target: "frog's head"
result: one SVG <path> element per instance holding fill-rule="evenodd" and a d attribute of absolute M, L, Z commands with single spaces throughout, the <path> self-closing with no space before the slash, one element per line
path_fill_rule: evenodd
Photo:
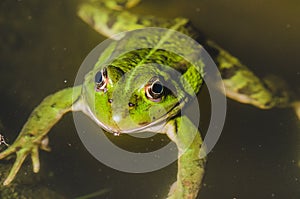
<path fill-rule="evenodd" d="M 180 75 L 177 75 L 173 70 L 152 64 L 136 67 L 123 67 L 114 63 L 110 64 L 90 72 L 86 77 L 84 88 L 84 98 L 88 105 L 91 114 L 98 124 L 108 131 L 118 133 L 128 133 L 135 132 L 157 123 L 161 122 L 177 113 L 183 103 L 185 96 L 179 83 Z"/>

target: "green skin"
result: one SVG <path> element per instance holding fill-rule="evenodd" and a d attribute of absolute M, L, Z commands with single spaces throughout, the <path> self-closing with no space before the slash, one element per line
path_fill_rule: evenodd
<path fill-rule="evenodd" d="M 196 198 L 201 186 L 206 158 L 200 159 L 200 150 L 202 142 L 201 135 L 198 130 L 185 115 L 177 115 L 182 107 L 192 99 L 194 93 L 198 93 L 203 82 L 202 76 L 198 71 L 202 69 L 190 64 L 180 56 L 156 49 L 141 49 L 124 54 L 108 63 L 106 61 L 110 55 L 117 51 L 126 49 L 137 44 L 136 39 L 126 35 L 122 40 L 113 42 L 101 55 L 93 70 L 86 75 L 83 85 L 62 90 L 47 97 L 33 111 L 15 142 L 0 154 L 0 160 L 14 153 L 18 154 L 16 160 L 8 176 L 4 181 L 4 185 L 8 185 L 15 177 L 27 155 L 31 155 L 34 172 L 38 172 L 40 168 L 38 153 L 40 148 L 48 151 L 46 139 L 47 133 L 64 114 L 70 111 L 83 111 L 88 115 L 105 130 L 116 134 L 149 131 L 166 134 L 171 140 L 175 142 L 179 150 L 177 181 L 168 193 L 168 198 L 184 198 L 191 199 Z M 199 41 L 211 55 L 218 66 L 224 81 L 227 96 L 242 103 L 250 104 L 263 109 L 275 107 L 294 107 L 299 117 L 299 103 L 295 101 L 293 95 L 288 90 L 282 81 L 274 77 L 263 80 L 259 78 L 237 59 L 211 41 L 203 39 L 196 29 L 192 27 L 186 18 L 178 18 L 171 20 L 161 19 L 151 16 L 139 16 L 124 10 L 137 4 L 139 0 L 107 0 L 102 2 L 94 1 L 80 5 L 78 14 L 82 19 L 99 32 L 107 36 L 123 31 L 155 26 L 177 30 Z M 150 93 L 154 81 L 160 81 L 173 91 L 160 93 L 157 98 L 153 99 Z M 152 64 L 154 59 L 158 63 L 169 67 L 158 67 Z M 103 81 L 95 82 L 95 78 L 97 74 L 101 76 Z M 182 75 L 175 75 L 172 69 L 179 70 Z M 188 48 L 182 50 L 188 54 L 194 53 Z M 200 57 L 197 61 L 199 67 L 203 65 Z M 158 38 L 158 41 L 146 41 L 158 43 L 162 38 Z M 171 42 L 176 46 L 178 39 Z M 161 127 L 154 130 L 157 125 Z M 198 55 L 193 55 L 196 59 Z M 106 70 L 106 74 L 102 73 Z"/>

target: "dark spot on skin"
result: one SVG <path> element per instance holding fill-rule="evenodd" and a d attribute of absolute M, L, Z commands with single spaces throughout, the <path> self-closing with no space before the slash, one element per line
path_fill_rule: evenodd
<path fill-rule="evenodd" d="M 207 50 L 211 57 L 216 58 L 220 53 L 220 51 L 218 49 L 208 45 L 206 45 L 205 48 Z M 216 65 L 219 65 L 217 62 Z M 216 61 L 215 59 L 214 61 Z"/>
<path fill-rule="evenodd" d="M 178 128 L 177 121 L 175 121 L 174 124 L 175 133 L 178 134 Z"/>
<path fill-rule="evenodd" d="M 142 25 L 143 23 L 143 22 L 142 18 L 138 18 L 138 21 L 137 19 L 136 24 L 138 24 Z"/>
<path fill-rule="evenodd" d="M 51 108 L 54 108 L 56 105 L 56 103 L 53 103 L 51 106 Z"/>
<path fill-rule="evenodd" d="M 109 19 L 106 24 L 108 28 L 112 28 L 112 27 L 115 23 L 117 20 L 117 16 L 114 14 L 110 14 L 109 17 Z"/>
<path fill-rule="evenodd" d="M 139 40 L 145 40 L 146 42 L 147 38 L 144 36 L 139 36 Z M 139 54 L 137 52 L 133 51 L 132 53 Z"/>
<path fill-rule="evenodd" d="M 114 101 L 112 99 L 108 99 L 108 102 L 111 103 Z"/>
<path fill-rule="evenodd" d="M 266 107 L 270 107 L 271 106 L 271 102 L 269 102 L 271 101 L 267 102 L 263 105 Z"/>
<path fill-rule="evenodd" d="M 163 62 L 164 60 L 164 62 L 168 60 L 168 57 L 164 55 L 160 55 L 159 59 L 160 58 Z"/>
<path fill-rule="evenodd" d="M 134 59 L 130 58 L 129 61 L 134 61 L 132 62 L 137 63 L 137 61 L 142 59 L 141 55 L 138 53 L 134 51 L 132 53 Z M 143 38 L 145 37 L 141 37 L 139 38 Z"/>
<path fill-rule="evenodd" d="M 235 75 L 236 73 L 240 68 L 240 67 L 235 65 L 229 68 L 224 68 L 220 69 L 220 72 L 223 79 L 229 79 Z"/>
<path fill-rule="evenodd" d="M 125 74 L 123 70 L 113 65 L 109 65 L 109 67 L 108 65 L 109 71 L 115 71 L 115 72 L 120 74 L 122 76 Z M 112 79 L 113 81 L 117 81 L 117 79 Z"/>
<path fill-rule="evenodd" d="M 88 25 L 89 23 L 92 27 L 96 27 L 95 26 L 94 16 L 92 15 L 88 17 Z"/>
<path fill-rule="evenodd" d="M 133 97 L 135 100 L 133 101 L 138 102 L 138 98 L 140 97 L 136 94 L 135 93 Z M 137 102 L 136 104 L 138 104 Z"/>
<path fill-rule="evenodd" d="M 197 167 L 201 168 L 205 168 L 205 161 L 204 161 L 201 159 L 197 160 L 195 160 L 196 162 Z"/>
<path fill-rule="evenodd" d="M 178 72 L 182 73 L 182 74 L 186 72 L 188 67 L 189 66 L 187 61 L 186 60 L 182 60 L 178 62 L 174 65 L 174 67 Z"/>
<path fill-rule="evenodd" d="M 141 122 L 137 124 L 141 125 L 147 125 L 149 123 L 147 122 Z"/>
<path fill-rule="evenodd" d="M 281 88 L 276 86 L 277 85 L 279 85 L 277 83 L 273 81 L 268 83 L 265 81 L 261 81 L 264 87 L 275 97 L 282 98 L 287 97 L 284 95 L 286 95 L 284 91 L 278 88 Z M 272 102 L 269 102 L 269 106 L 271 103 Z"/>
<path fill-rule="evenodd" d="M 135 104 L 134 104 L 130 102 L 129 101 L 128 106 L 131 107 L 135 106 Z"/>
<path fill-rule="evenodd" d="M 17 152 L 18 151 L 19 151 L 23 148 L 21 147 L 17 147 L 15 148 Z"/>
<path fill-rule="evenodd" d="M 248 84 L 243 87 L 239 89 L 238 88 L 238 93 L 248 95 L 248 96 L 254 93 L 252 89 L 251 88 L 250 84 Z"/>
<path fill-rule="evenodd" d="M 34 137 L 34 134 L 30 133 L 28 133 L 27 136 L 31 138 Z"/>
<path fill-rule="evenodd" d="M 116 2 L 118 6 L 125 7 L 127 3 L 127 1 L 124 1 L 120 2 Z"/>
<path fill-rule="evenodd" d="M 38 120 L 42 117 L 36 112 L 34 115 L 37 119 Z"/>
<path fill-rule="evenodd" d="M 269 87 L 269 83 L 268 85 L 265 81 L 261 81 L 261 82 L 265 88 L 268 88 L 266 89 L 271 90 L 270 85 Z"/>

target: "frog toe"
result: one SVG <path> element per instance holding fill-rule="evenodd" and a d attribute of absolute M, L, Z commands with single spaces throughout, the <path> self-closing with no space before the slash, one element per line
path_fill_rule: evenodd
<path fill-rule="evenodd" d="M 34 173 L 38 173 L 40 169 L 39 153 L 39 151 L 37 147 L 33 149 L 31 155 L 31 157 L 33 165 L 33 171 Z"/>
<path fill-rule="evenodd" d="M 2 159 L 8 156 L 16 151 L 16 148 L 12 146 L 11 146 L 5 150 L 4 151 L 0 153 L 0 159 Z"/>
<path fill-rule="evenodd" d="M 28 151 L 26 150 L 21 150 L 17 152 L 17 157 L 13 166 L 8 176 L 5 180 L 3 184 L 4 185 L 9 185 L 15 177 L 20 168 L 23 163 L 25 159 L 28 154 Z"/>

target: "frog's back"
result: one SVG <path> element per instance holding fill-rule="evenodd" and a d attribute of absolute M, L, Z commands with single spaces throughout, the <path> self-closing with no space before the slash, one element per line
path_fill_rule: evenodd
<path fill-rule="evenodd" d="M 123 71 L 124 74 L 128 72 L 136 70 L 138 75 L 141 72 L 138 68 L 148 64 L 156 64 L 158 75 L 163 70 L 168 73 L 171 77 L 180 81 L 181 85 L 188 94 L 193 95 L 199 91 L 202 83 L 202 73 L 204 65 L 201 56 L 202 47 L 199 45 L 195 45 L 194 41 L 189 38 L 185 35 L 172 30 L 161 28 L 149 28 L 145 30 L 138 30 L 131 32 L 127 32 L 125 36 L 117 42 L 110 56 L 113 58 L 110 64 Z M 182 27 L 179 23 L 178 28 Z M 189 89 L 185 87 L 193 87 Z"/>

